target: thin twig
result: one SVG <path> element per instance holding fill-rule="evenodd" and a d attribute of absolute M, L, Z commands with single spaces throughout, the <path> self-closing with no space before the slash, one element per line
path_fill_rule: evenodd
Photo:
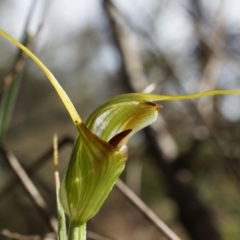
<path fill-rule="evenodd" d="M 12 232 L 6 229 L 4 229 L 1 231 L 1 235 L 5 237 L 6 238 L 8 238 L 14 240 L 56 240 L 56 235 L 53 233 L 48 233 L 44 236 L 42 237 L 38 235 L 23 235 L 16 232 Z"/>
<path fill-rule="evenodd" d="M 49 147 L 44 153 L 31 164 L 28 166 L 27 166 L 25 170 L 29 176 L 32 176 L 35 172 L 41 168 L 52 155 L 52 147 Z M 3 197 L 7 195 L 6 194 L 10 193 L 17 184 L 17 177 L 13 175 L 12 179 L 9 180 L 1 190 L 0 195 L 0 202 L 5 198 Z M 73 144 L 74 140 L 73 138 L 67 136 L 63 138 L 58 142 L 58 149 L 62 148 L 64 146 L 69 144 Z"/>
<path fill-rule="evenodd" d="M 112 239 L 103 236 L 97 233 L 91 231 L 87 231 L 87 236 L 89 240 L 110 240 Z"/>
<path fill-rule="evenodd" d="M 145 217 L 155 225 L 169 240 L 180 240 L 180 239 L 164 222 L 147 206 L 132 190 L 119 179 L 118 179 L 116 183 L 116 186 L 118 190 L 126 196 L 129 201 L 143 213 Z"/>
<path fill-rule="evenodd" d="M 56 194 L 56 200 L 57 210 L 58 226 L 57 239 L 59 240 L 63 240 L 67 239 L 66 219 L 65 214 L 65 213 L 61 204 L 59 196 L 60 182 L 58 166 L 59 165 L 58 158 L 58 139 L 56 134 L 54 134 L 53 141 L 53 153 L 54 171 L 55 180 Z"/>
<path fill-rule="evenodd" d="M 2 147 L 1 152 L 4 158 L 9 164 L 12 170 L 20 181 L 20 182 L 25 190 L 31 198 L 33 202 L 42 215 L 47 221 L 50 228 L 51 229 L 55 232 L 57 231 L 57 221 L 55 217 L 51 216 L 49 210 L 45 201 L 35 186 L 18 160 L 13 153 L 9 151 Z"/>
<path fill-rule="evenodd" d="M 59 164 L 58 159 L 58 140 L 57 135 L 54 135 L 53 142 L 53 155 L 54 169 L 55 183 L 56 191 L 58 192 L 60 187 L 60 183 L 59 172 L 58 168 Z"/>
<path fill-rule="evenodd" d="M 7 238 L 14 240 L 41 240 L 41 237 L 37 235 L 23 235 L 18 233 L 12 232 L 8 231 L 10 230 L 4 229 L 1 231 L 1 235 Z"/>

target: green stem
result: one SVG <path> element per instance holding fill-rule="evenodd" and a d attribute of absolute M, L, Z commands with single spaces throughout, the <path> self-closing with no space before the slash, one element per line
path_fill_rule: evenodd
<path fill-rule="evenodd" d="M 72 221 L 71 220 L 69 224 L 68 235 L 68 240 L 86 240 L 86 223 L 84 224 L 79 225 L 78 223 Z"/>

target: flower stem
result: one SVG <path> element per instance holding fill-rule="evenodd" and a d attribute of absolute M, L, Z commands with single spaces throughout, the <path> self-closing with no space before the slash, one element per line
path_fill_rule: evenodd
<path fill-rule="evenodd" d="M 86 240 L 86 223 L 82 224 L 79 224 L 73 221 L 70 221 L 69 225 L 68 234 L 68 240 Z"/>

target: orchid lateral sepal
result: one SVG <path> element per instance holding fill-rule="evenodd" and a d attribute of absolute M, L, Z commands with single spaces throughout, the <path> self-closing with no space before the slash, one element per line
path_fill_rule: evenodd
<path fill-rule="evenodd" d="M 71 117 L 74 124 L 76 125 L 76 126 L 78 130 L 78 126 L 82 121 L 74 106 L 66 93 L 56 79 L 49 69 L 27 48 L 8 34 L 2 30 L 0 28 L 0 34 L 1 34 L 7 39 L 13 43 L 17 46 L 31 58 L 41 69 L 47 77 L 52 84 L 69 113 Z"/>

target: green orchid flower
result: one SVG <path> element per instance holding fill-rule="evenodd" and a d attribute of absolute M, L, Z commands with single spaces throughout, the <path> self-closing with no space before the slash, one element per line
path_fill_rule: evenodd
<path fill-rule="evenodd" d="M 127 151 L 126 144 L 130 137 L 138 131 L 154 122 L 157 118 L 158 110 L 162 107 L 154 102 L 158 101 L 191 99 L 206 96 L 225 94 L 233 94 L 240 95 L 240 91 L 236 90 L 216 90 L 194 94 L 179 96 L 156 95 L 152 94 L 134 93 L 120 95 L 110 100 L 99 107 L 91 114 L 85 125 L 82 121 L 71 101 L 51 72 L 47 68 L 34 54 L 16 40 L 0 29 L 0 34 L 23 50 L 28 56 L 32 58 L 45 74 L 56 90 L 68 111 L 78 131 L 78 136 L 74 144 L 70 159 L 69 165 L 61 185 L 59 193 L 61 204 L 70 221 L 69 232 L 68 239 L 77 239 L 82 240 L 86 239 L 86 232 L 85 230 L 86 222 L 94 216 L 98 212 L 124 168 L 127 157 Z M 59 239 L 67 239 L 63 235 L 59 234 Z"/>
<path fill-rule="evenodd" d="M 86 223 L 90 219 L 98 212 L 101 206 L 111 190 L 115 182 L 123 170 L 124 168 L 127 157 L 126 150 L 118 149 L 109 143 L 104 141 L 91 132 L 82 123 L 81 130 L 74 144 L 68 168 L 60 188 L 60 198 L 63 207 L 70 220 L 82 224 Z"/>
<path fill-rule="evenodd" d="M 85 125 L 82 123 L 79 127 L 79 135 L 75 142 L 66 174 L 60 189 L 60 198 L 64 209 L 71 220 L 82 224 L 85 223 L 97 213 L 111 190 L 117 179 L 122 172 L 124 168 L 127 157 L 127 149 L 125 144 L 130 136 L 137 131 L 156 120 L 158 105 L 152 103 L 139 101 L 134 101 L 130 102 L 126 105 L 124 101 L 120 98 L 115 104 L 109 104 L 93 113 L 94 116 L 96 112 L 96 118 L 91 116 Z"/>

